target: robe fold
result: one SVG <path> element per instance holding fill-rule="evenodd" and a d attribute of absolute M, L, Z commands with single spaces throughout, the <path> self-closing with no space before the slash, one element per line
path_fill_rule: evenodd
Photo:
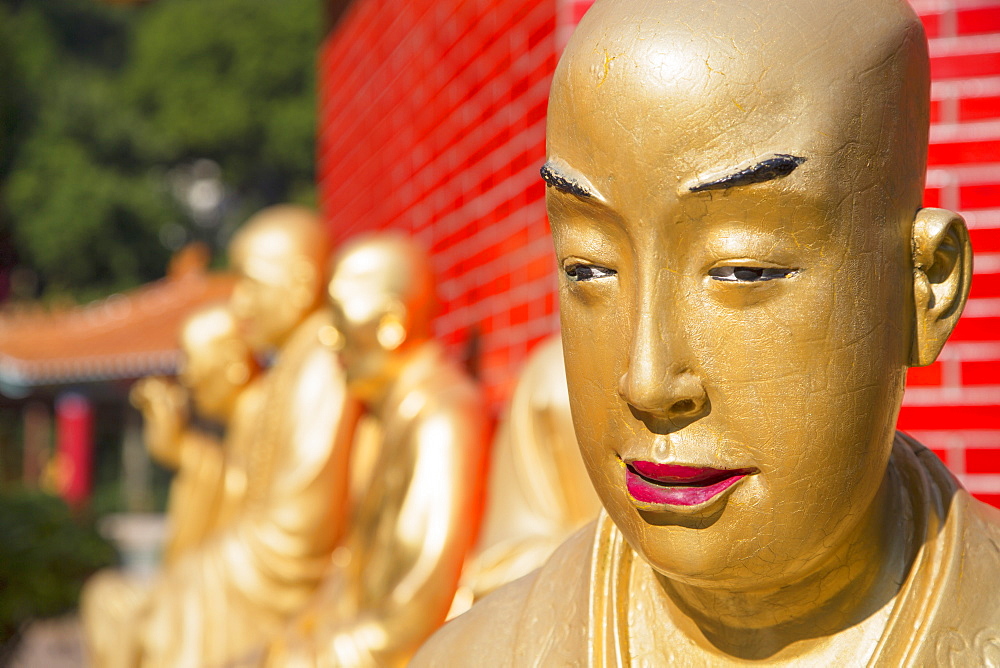
<path fill-rule="evenodd" d="M 350 527 L 319 594 L 306 611 L 269 650 L 266 665 L 276 668 L 404 665 L 423 641 L 443 622 L 453 599 L 460 571 L 474 540 L 480 513 L 486 450 L 486 417 L 478 390 L 434 343 L 425 343 L 411 354 L 378 411 L 379 427 L 369 434 L 379 437 L 379 442 L 361 442 L 362 447 L 374 449 L 374 461 L 369 467 L 371 478 L 355 500 Z"/>
<path fill-rule="evenodd" d="M 304 607 L 320 584 L 346 521 L 347 461 L 358 408 L 349 400 L 343 375 L 334 353 L 320 342 L 318 332 L 330 319 L 323 309 L 310 315 L 292 332 L 263 381 L 255 411 L 229 426 L 246 434 L 240 447 L 225 453 L 230 457 L 224 466 L 212 468 L 211 489 L 199 490 L 221 500 L 216 508 L 200 509 L 211 518 L 212 530 L 182 552 L 172 556 L 147 592 L 140 597 L 124 590 L 119 597 L 128 614 L 111 628 L 112 616 L 99 617 L 96 604 L 84 610 L 85 623 L 91 619 L 90 647 L 94 663 L 102 667 L 189 668 L 221 666 L 255 652 Z M 187 504 L 187 513 L 199 511 Z M 103 584 L 99 591 L 112 591 Z"/>

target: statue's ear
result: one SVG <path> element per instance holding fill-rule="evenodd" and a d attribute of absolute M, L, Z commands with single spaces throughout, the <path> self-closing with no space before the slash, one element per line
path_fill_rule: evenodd
<path fill-rule="evenodd" d="M 387 306 L 379 321 L 376 333 L 377 341 L 382 348 L 389 352 L 396 350 L 406 341 L 408 334 L 408 310 L 404 304 L 398 300 L 393 299 Z"/>
<path fill-rule="evenodd" d="M 910 366 L 927 366 L 935 360 L 958 320 L 967 300 L 972 276 L 972 252 L 966 225 L 962 217 L 954 212 L 933 208 L 925 208 L 918 211 L 914 221 L 912 238 L 914 271 L 914 293 L 916 312 L 914 336 Z"/>

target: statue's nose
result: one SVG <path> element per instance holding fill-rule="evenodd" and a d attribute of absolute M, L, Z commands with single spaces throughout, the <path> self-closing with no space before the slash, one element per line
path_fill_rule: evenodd
<path fill-rule="evenodd" d="M 689 369 L 669 370 L 658 372 L 651 368 L 637 369 L 633 367 L 620 377 L 618 390 L 621 397 L 636 411 L 658 419 L 667 419 L 678 429 L 706 415 L 709 404 L 708 397 L 701 379 Z"/>
<path fill-rule="evenodd" d="M 683 329 L 678 327 L 665 330 L 661 318 L 655 317 L 657 311 L 651 310 L 641 313 L 632 337 L 625 373 L 619 378 L 618 393 L 629 405 L 633 411 L 654 419 L 669 421 L 675 429 L 679 429 L 707 414 L 710 403 L 701 374 L 697 370 L 690 348 L 683 339 Z"/>

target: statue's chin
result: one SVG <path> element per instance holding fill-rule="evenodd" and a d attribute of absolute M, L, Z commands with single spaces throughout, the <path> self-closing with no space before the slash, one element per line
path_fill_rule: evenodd
<path fill-rule="evenodd" d="M 611 510 L 611 515 L 632 547 L 660 576 L 676 583 L 711 590 L 726 590 L 734 593 L 766 590 L 782 587 L 807 577 L 821 567 L 843 542 L 854 523 L 842 518 L 834 535 L 822 533 L 815 528 L 822 522 L 768 522 L 755 524 L 734 506 L 721 511 L 718 517 L 704 517 L 702 525 L 683 517 L 668 522 L 650 523 L 655 517 L 634 511 L 623 513 L 622 522 L 616 518 L 617 513 Z"/>

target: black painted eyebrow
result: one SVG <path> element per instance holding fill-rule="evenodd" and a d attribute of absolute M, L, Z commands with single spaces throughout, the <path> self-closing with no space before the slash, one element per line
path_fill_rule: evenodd
<path fill-rule="evenodd" d="M 550 162 L 546 162 L 540 169 L 540 175 L 547 185 L 561 192 L 574 195 L 586 199 L 593 198 L 595 193 L 575 179 L 562 172 L 557 166 Z"/>
<path fill-rule="evenodd" d="M 689 188 L 689 192 L 695 193 L 712 190 L 721 190 L 765 182 L 785 177 L 792 173 L 798 167 L 805 162 L 808 158 L 784 154 L 774 154 L 774 155 L 752 166 L 709 181 L 697 184 Z"/>

